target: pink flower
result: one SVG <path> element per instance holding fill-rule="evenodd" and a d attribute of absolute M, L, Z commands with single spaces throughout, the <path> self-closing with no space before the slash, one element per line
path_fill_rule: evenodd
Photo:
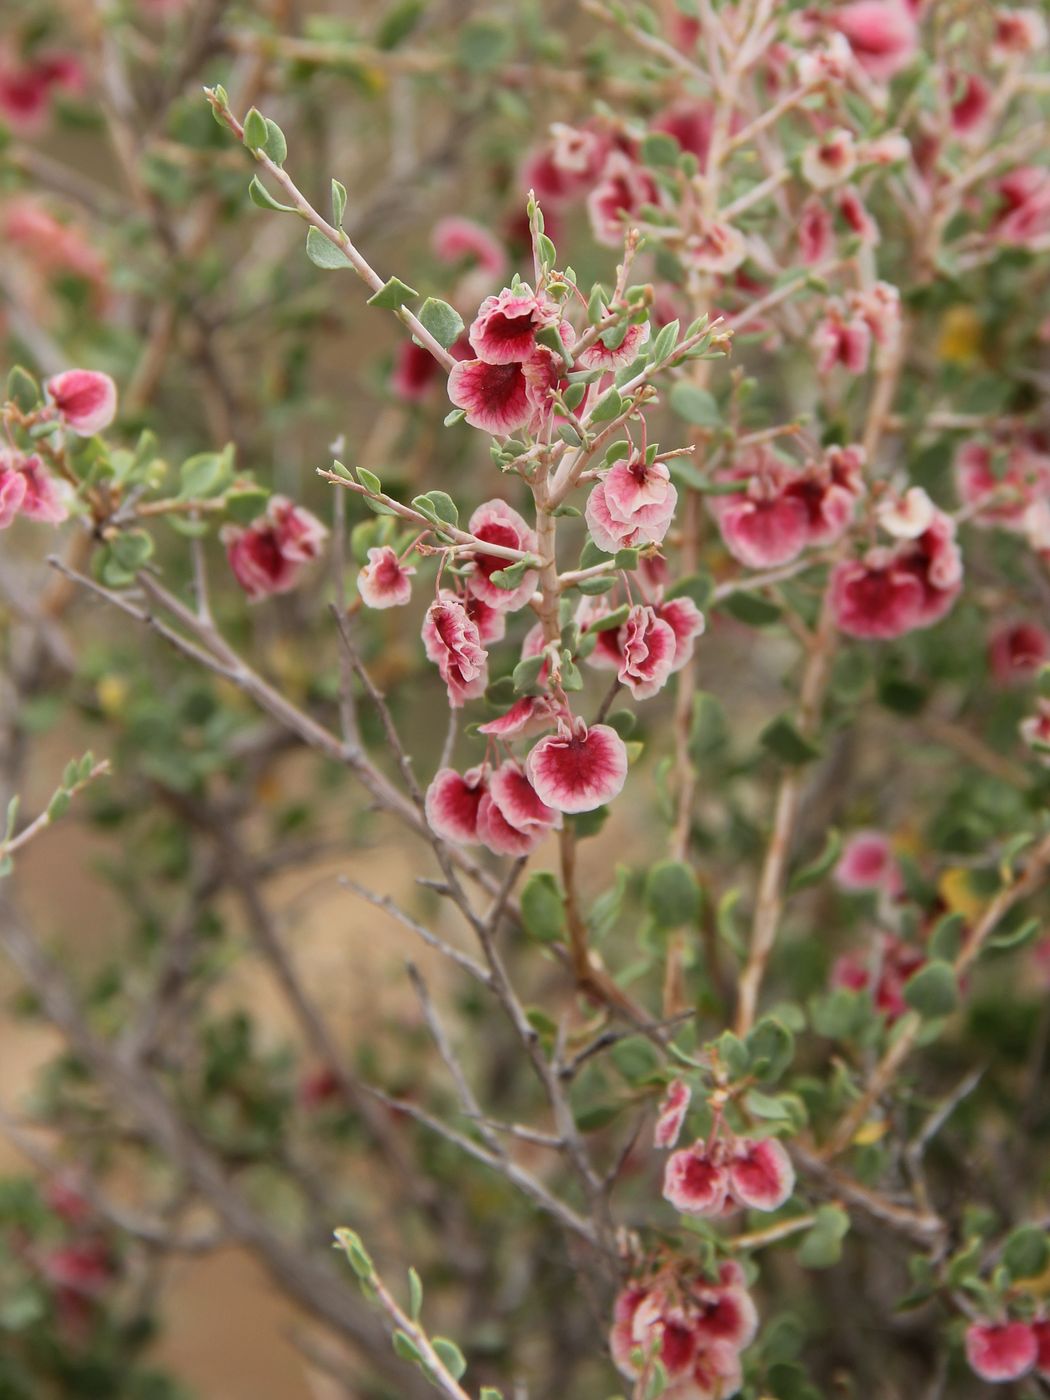
<path fill-rule="evenodd" d="M 571 813 L 592 810 L 614 799 L 623 787 L 627 770 L 627 751 L 622 739 L 610 726 L 599 724 L 589 727 L 578 717 L 571 727 L 563 725 L 559 733 L 542 739 L 529 753 L 526 766 L 529 777 L 543 802 L 559 811 Z"/>
<path fill-rule="evenodd" d="M 651 123 L 651 130 L 665 133 L 674 137 L 683 151 L 696 155 L 702 169 L 706 163 L 714 121 L 714 106 L 710 101 L 700 102 L 694 101 L 676 104 L 656 116 Z"/>
<path fill-rule="evenodd" d="M 667 533 L 677 502 L 677 490 L 671 482 L 667 465 L 656 462 L 648 466 L 641 454 L 618 461 L 595 486 L 586 502 L 585 517 L 595 543 L 605 552 L 614 553 L 623 547 L 649 543 L 658 545 Z"/>
<path fill-rule="evenodd" d="M 1044 1377 L 1050 1377 L 1050 1319 L 1042 1318 L 1036 1320 L 1030 1325 L 1037 1342 L 1037 1355 L 1035 1366 L 1040 1375 Z"/>
<path fill-rule="evenodd" d="M 682 257 L 693 269 L 715 275 L 726 276 L 736 271 L 747 259 L 747 244 L 741 232 L 729 224 L 713 220 L 698 221 L 696 229 L 688 234 L 683 244 Z"/>
<path fill-rule="evenodd" d="M 729 1192 L 739 1204 L 748 1208 L 766 1211 L 776 1210 L 792 1195 L 795 1183 L 794 1169 L 784 1146 L 774 1138 L 767 1138 L 756 1141 L 741 1137 L 735 1142 L 728 1169 Z"/>
<path fill-rule="evenodd" d="M 1024 743 L 1031 748 L 1044 766 L 1050 766 L 1050 701 L 1040 698 L 1036 702 L 1036 712 L 1022 720 L 1019 726 L 1020 735 Z"/>
<path fill-rule="evenodd" d="M 954 464 L 957 488 L 964 504 L 972 510 L 974 522 L 982 526 L 994 525 L 1020 533 L 1025 533 L 1027 509 L 1050 492 L 1050 458 L 1036 452 L 1023 442 L 1014 443 L 1009 449 L 994 453 L 990 444 L 974 440 L 962 445 L 957 452 Z"/>
<path fill-rule="evenodd" d="M 506 630 L 506 619 L 504 610 L 495 608 L 475 594 L 468 593 L 458 599 L 465 607 L 468 617 L 477 627 L 481 643 L 487 647 L 490 643 L 503 640 Z M 456 598 L 456 594 L 442 589 L 439 596 Z"/>
<path fill-rule="evenodd" d="M 524 288 L 518 291 L 506 288 L 498 294 L 485 298 L 468 332 L 470 343 L 480 359 L 491 365 L 519 364 L 529 359 L 536 348 L 536 331 L 557 323 L 560 313 L 557 304 Z"/>
<path fill-rule="evenodd" d="M 748 567 L 759 569 L 778 566 L 795 558 L 806 544 L 808 532 L 808 510 L 803 498 L 784 490 L 787 478 L 785 469 L 771 457 L 758 458 L 759 470 L 750 477 L 746 491 L 734 494 L 710 497 L 709 507 L 719 526 L 725 545 L 737 559 Z"/>
<path fill-rule="evenodd" d="M 904 567 L 895 552 L 878 548 L 869 551 L 862 560 L 845 560 L 836 565 L 830 581 L 830 600 L 837 628 L 850 636 L 869 639 L 891 639 L 903 635 L 917 627 L 923 604 L 923 586 L 912 570 Z"/>
<path fill-rule="evenodd" d="M 47 381 L 45 387 L 64 425 L 79 436 L 90 437 L 102 431 L 112 423 L 116 415 L 117 393 L 114 381 L 106 374 L 87 370 L 73 369 L 60 374 Z"/>
<path fill-rule="evenodd" d="M 480 803 L 487 790 L 484 766 L 476 766 L 462 775 L 450 768 L 441 768 L 430 784 L 425 795 L 425 814 L 430 829 L 441 838 L 454 843 L 469 844 L 478 842 L 478 815 Z"/>
<path fill-rule="evenodd" d="M 65 520 L 69 513 L 68 503 L 72 495 L 72 489 L 69 483 L 57 480 L 49 474 L 39 456 L 0 450 L 0 529 L 8 528 L 17 514 L 41 523 L 58 524 Z"/>
<path fill-rule="evenodd" d="M 799 213 L 797 231 L 800 258 L 803 264 L 809 266 L 822 262 L 830 256 L 834 246 L 833 218 L 819 197 L 814 195 L 808 198 Z"/>
<path fill-rule="evenodd" d="M 988 653 L 990 667 L 995 680 L 1002 686 L 1016 685 L 1031 679 L 1050 659 L 1050 634 L 1036 624 L 1023 621 L 1003 624 L 994 629 L 989 640 Z"/>
<path fill-rule="evenodd" d="M 894 897 L 903 891 L 903 883 L 899 867 L 889 840 L 883 833 L 873 830 L 860 830 L 851 836 L 845 846 L 834 871 L 835 882 L 841 889 L 852 892 L 879 889 Z"/>
<path fill-rule="evenodd" d="M 654 1358 L 660 1361 L 668 1380 L 662 1394 L 666 1400 L 724 1400 L 738 1393 L 742 1379 L 739 1351 L 752 1340 L 757 1322 L 754 1305 L 742 1285 L 734 1281 L 712 1284 L 702 1277 L 658 1277 L 648 1284 L 631 1284 L 616 1297 L 610 1347 L 615 1365 L 629 1379 L 637 1379 Z M 735 1265 L 723 1265 L 722 1278 Z M 717 1335 L 726 1329 L 735 1340 Z"/>
<path fill-rule="evenodd" d="M 442 367 L 429 350 L 410 339 L 402 342 L 396 352 L 394 367 L 390 380 L 390 386 L 396 396 L 408 403 L 417 403 L 424 400 L 434 385 L 444 374 Z M 473 355 L 468 341 L 463 334 L 449 348 L 449 353 L 458 361 L 470 359 Z"/>
<path fill-rule="evenodd" d="M 846 186 L 837 194 L 837 203 L 839 211 L 850 232 L 860 239 L 864 244 L 873 245 L 879 241 L 879 234 L 877 226 L 869 214 L 858 192 L 851 186 Z"/>
<path fill-rule="evenodd" d="M 832 971 L 831 984 L 861 992 L 870 989 L 875 978 L 874 1001 L 877 1011 L 891 1024 L 900 1018 L 908 1008 L 903 995 L 906 982 L 927 962 L 925 953 L 887 933 L 878 936 L 873 951 L 862 956 L 851 952 L 837 960 Z"/>
<path fill-rule="evenodd" d="M 488 682 L 487 653 L 481 643 L 478 627 L 470 618 L 462 603 L 458 599 L 442 596 L 430 606 L 423 624 L 422 635 L 427 656 L 438 666 L 439 672 L 447 687 L 450 706 L 455 709 L 483 694 Z"/>
<path fill-rule="evenodd" d="M 4 207 L 2 223 L 4 237 L 47 273 L 69 272 L 91 284 L 98 302 L 102 300 L 107 278 L 106 264 L 101 255 L 92 247 L 83 231 L 75 224 L 61 222 L 33 197 L 24 196 L 8 201 Z"/>
<path fill-rule="evenodd" d="M 460 216 L 449 216 L 438 221 L 433 230 L 431 242 L 436 256 L 444 263 L 457 263 L 469 259 L 494 278 L 503 276 L 506 266 L 506 254 L 500 242 L 485 228 L 473 220 Z"/>
<path fill-rule="evenodd" d="M 617 150 L 608 155 L 599 180 L 588 197 L 587 206 L 595 240 L 606 246 L 617 246 L 622 243 L 627 224 L 638 215 L 643 206 L 657 203 L 658 192 L 650 174 L 621 151 Z"/>
<path fill-rule="evenodd" d="M 1029 166 L 1017 168 L 998 180 L 995 186 L 1000 202 L 990 230 L 991 235 L 1001 243 L 1013 246 L 1025 246 L 1050 231 L 1050 171 L 1042 167 Z"/>
<path fill-rule="evenodd" d="M 555 121 L 550 128 L 552 140 L 550 155 L 551 161 L 564 178 L 572 182 L 575 188 L 574 192 L 580 192 L 597 179 L 611 146 L 609 135 L 592 124 L 576 127 Z"/>
<path fill-rule="evenodd" d="M 79 58 L 69 53 L 55 51 L 38 53 L 23 59 L 5 50 L 0 52 L 0 116 L 15 130 L 24 134 L 34 134 L 45 124 L 54 89 L 78 92 L 84 89 L 84 72 Z"/>
<path fill-rule="evenodd" d="M 690 1148 L 678 1150 L 669 1157 L 666 1164 L 662 1192 L 665 1199 L 681 1213 L 709 1217 L 722 1215 L 728 1200 L 729 1190 L 729 1175 L 720 1155 L 707 1149 L 703 1140 L 697 1140 Z"/>
<path fill-rule="evenodd" d="M 451 370 L 448 380 L 448 395 L 453 405 L 464 410 L 468 424 L 495 435 L 506 436 L 528 423 L 534 412 L 522 364 L 514 362 L 491 364 L 479 358 L 458 362 Z"/>
<path fill-rule="evenodd" d="M 989 113 L 991 102 L 991 89 L 978 74 L 950 74 L 952 91 L 951 110 L 952 129 L 960 136 L 967 136 L 982 127 Z"/>
<path fill-rule="evenodd" d="M 921 537 L 932 524 L 937 513 L 936 508 L 926 491 L 921 487 L 911 487 L 901 496 L 891 493 L 881 500 L 876 510 L 876 516 L 882 529 L 897 539 L 915 539 Z"/>
<path fill-rule="evenodd" d="M 87 1239 L 70 1243 L 48 1251 L 41 1260 L 41 1269 L 44 1276 L 52 1285 L 83 1297 L 96 1298 L 106 1291 L 114 1277 L 114 1264 L 108 1248 L 100 1239 Z"/>
<path fill-rule="evenodd" d="M 1032 1327 L 1022 1322 L 996 1323 L 983 1322 L 971 1324 L 966 1330 L 965 1347 L 968 1362 L 977 1375 L 989 1382 L 1004 1382 L 1018 1379 L 1032 1369 L 1039 1351 L 1038 1341 Z"/>
<path fill-rule="evenodd" d="M 547 696 L 525 696 L 516 701 L 502 716 L 478 726 L 478 732 L 508 740 L 531 735 L 550 728 L 557 720 L 557 712 L 552 701 Z"/>
<path fill-rule="evenodd" d="M 784 496 L 802 504 L 806 513 L 806 544 L 824 546 L 833 543 L 841 537 L 853 516 L 857 500 L 865 491 L 861 474 L 862 450 L 855 447 L 829 448 L 822 460 L 811 462 L 798 472 L 785 476 Z"/>
<path fill-rule="evenodd" d="M 672 672 L 677 648 L 675 633 L 668 623 L 659 619 L 651 606 L 636 605 L 632 607 L 617 639 L 622 657 L 618 673 L 620 681 L 627 686 L 636 699 L 649 698 L 661 689 Z"/>
<path fill-rule="evenodd" d="M 830 19 L 847 40 L 857 60 L 869 76 L 879 81 L 887 81 L 909 64 L 918 49 L 918 30 L 913 16 L 900 0 L 852 0 L 852 2 L 838 7 Z"/>
<path fill-rule="evenodd" d="M 670 626 L 675 638 L 675 649 L 671 666 L 671 673 L 679 672 L 693 657 L 695 639 L 705 631 L 705 617 L 691 598 L 682 596 L 655 605 L 654 610 L 658 619 Z"/>
<path fill-rule="evenodd" d="M 51 1179 L 44 1191 L 45 1203 L 55 1216 L 68 1225 L 81 1226 L 91 1219 L 95 1213 L 94 1208 L 84 1194 L 76 1176 L 72 1174 L 65 1174 Z"/>
<path fill-rule="evenodd" d="M 357 582 L 360 595 L 366 605 L 377 610 L 408 604 L 411 597 L 411 576 L 415 574 L 415 568 L 403 565 L 391 546 L 369 548 L 368 553 L 368 562 L 359 572 Z"/>
<path fill-rule="evenodd" d="M 492 608 L 504 611 L 515 611 L 525 606 L 535 590 L 537 574 L 534 569 L 527 570 L 518 586 L 508 590 L 491 581 L 492 573 L 509 568 L 513 560 L 476 550 L 471 556 L 475 567 L 467 578 L 467 586 L 471 593 Z M 486 543 L 528 552 L 536 550 L 536 537 L 520 514 L 498 497 L 483 504 L 472 513 L 468 527 L 471 534 Z"/>
<path fill-rule="evenodd" d="M 298 585 L 305 565 L 318 558 L 327 535 L 327 529 L 313 514 L 281 495 L 270 497 L 265 513 L 245 528 L 230 524 L 223 527 L 221 538 L 226 548 L 228 561 L 239 583 L 252 600 L 289 591 Z"/>
<path fill-rule="evenodd" d="M 826 132 L 816 141 L 806 147 L 801 158 L 801 174 L 815 190 L 824 190 L 847 179 L 852 175 L 857 163 L 857 154 L 852 133 L 846 128 L 836 128 Z"/>
<path fill-rule="evenodd" d="M 1047 41 L 1047 29 L 1045 17 L 1035 8 L 1008 9 L 1004 7 L 997 7 L 995 11 L 995 31 L 992 49 L 992 56 L 1001 62 L 1016 54 L 1023 55 L 1036 52 L 1043 48 Z"/>
<path fill-rule="evenodd" d="M 827 374 L 837 365 L 842 365 L 849 373 L 857 375 L 864 373 L 868 365 L 872 336 L 867 320 L 847 310 L 839 298 L 830 298 L 826 304 L 824 317 L 818 324 L 814 333 L 814 347 L 817 352 L 817 368 L 820 374 Z"/>
<path fill-rule="evenodd" d="M 681 1080 L 674 1080 L 669 1084 L 664 1098 L 660 1106 L 654 1130 L 654 1145 L 658 1148 L 673 1148 L 678 1140 L 685 1118 L 691 1098 L 691 1088 Z"/>
<path fill-rule="evenodd" d="M 541 800 L 523 768 L 513 760 L 508 760 L 491 774 L 488 789 L 481 799 L 478 809 L 477 827 L 478 839 L 496 854 L 515 856 L 526 855 L 536 847 L 548 831 L 561 825 L 561 815 Z"/>

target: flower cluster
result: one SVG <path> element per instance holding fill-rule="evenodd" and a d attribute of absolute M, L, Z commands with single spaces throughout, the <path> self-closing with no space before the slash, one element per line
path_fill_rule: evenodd
<path fill-rule="evenodd" d="M 289 591 L 298 585 L 305 566 L 318 558 L 328 531 L 313 514 L 279 494 L 269 498 L 265 513 L 244 527 L 230 523 L 222 528 L 222 537 L 230 566 L 237 580 L 250 599 L 255 600 Z"/>
<path fill-rule="evenodd" d="M 628 1380 L 648 1380 L 657 1361 L 662 1367 L 667 1383 L 661 1394 L 668 1400 L 727 1400 L 742 1387 L 741 1352 L 749 1346 L 757 1331 L 758 1317 L 739 1264 L 726 1259 L 710 1277 L 687 1267 L 661 1269 L 643 1280 L 629 1283 L 616 1298 L 610 1342 L 613 1361 Z"/>
<path fill-rule="evenodd" d="M 971 1324 L 966 1330 L 965 1345 L 967 1359 L 974 1372 L 984 1380 L 994 1383 L 1014 1381 L 1033 1373 L 1045 1379 L 1050 1379 L 1050 1318 L 1038 1318 L 1032 1322 L 1012 1321 L 981 1321 Z"/>

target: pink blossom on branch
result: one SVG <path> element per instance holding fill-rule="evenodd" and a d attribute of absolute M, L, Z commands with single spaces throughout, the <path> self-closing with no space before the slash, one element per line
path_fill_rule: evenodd
<path fill-rule="evenodd" d="M 618 675 L 621 682 L 628 687 L 635 699 L 644 699 L 656 694 L 663 687 L 673 669 L 677 647 L 675 633 L 668 623 L 658 618 L 652 606 L 637 605 L 631 609 L 618 637 L 621 659 Z"/>
<path fill-rule="evenodd" d="M 1021 621 L 1004 624 L 994 629 L 989 639 L 988 654 L 990 668 L 997 683 L 1004 686 L 1023 684 L 1037 674 L 1040 669 L 1050 661 L 1050 633 L 1034 623 Z"/>
<path fill-rule="evenodd" d="M 369 548 L 368 553 L 368 562 L 359 572 L 357 582 L 359 594 L 367 606 L 376 609 L 384 609 L 409 603 L 411 598 L 411 577 L 416 571 L 413 567 L 402 564 L 396 552 L 391 546 Z"/>
<path fill-rule="evenodd" d="M 561 812 L 573 813 L 591 810 L 613 800 L 622 789 L 627 773 L 627 751 L 622 739 L 610 726 L 599 724 L 588 727 L 580 717 L 571 724 L 563 723 L 557 734 L 541 739 L 529 754 L 526 765 L 527 772 L 538 794 L 547 805 Z"/>
<path fill-rule="evenodd" d="M 485 299 L 468 331 L 469 340 L 478 357 L 491 365 L 519 364 L 529 359 L 537 347 L 535 338 L 537 331 L 557 323 L 560 313 L 558 306 L 547 298 L 523 288 L 519 291 L 507 289 Z"/>
<path fill-rule="evenodd" d="M 115 419 L 117 404 L 117 391 L 113 380 L 107 374 L 75 368 L 53 377 L 46 382 L 45 388 L 64 425 L 77 435 L 89 437 L 105 430 Z"/>
<path fill-rule="evenodd" d="M 585 517 L 595 543 L 605 552 L 614 553 L 623 547 L 661 543 L 671 524 L 678 498 L 677 488 L 671 483 L 667 464 L 656 462 L 647 465 L 642 455 L 636 454 L 616 463 L 594 487 L 587 501 Z"/>
<path fill-rule="evenodd" d="M 425 795 L 425 814 L 431 830 L 445 840 L 460 844 L 472 844 L 478 841 L 478 812 L 481 801 L 487 790 L 484 765 L 470 769 L 463 775 L 450 768 L 441 768 L 430 784 Z"/>
<path fill-rule="evenodd" d="M 691 1089 L 682 1080 L 673 1080 L 668 1086 L 665 1096 L 660 1106 L 654 1132 L 654 1145 L 658 1148 L 673 1148 L 679 1137 L 691 1099 Z"/>
<path fill-rule="evenodd" d="M 1036 1336 L 1030 1325 L 1020 1322 L 993 1323 L 989 1321 L 970 1324 L 966 1331 L 965 1346 L 967 1359 L 974 1372 L 984 1380 L 994 1383 L 1016 1380 L 1028 1373 L 1035 1364 L 1039 1349 Z"/>
<path fill-rule="evenodd" d="M 894 898 L 903 891 L 903 882 L 899 866 L 888 837 L 884 833 L 874 830 L 856 831 L 848 840 L 833 871 L 835 883 L 845 891 L 883 890 Z"/>
<path fill-rule="evenodd" d="M 445 263 L 472 262 L 494 278 L 501 277 L 506 270 L 507 254 L 501 244 L 490 231 L 475 221 L 461 216 L 449 216 L 438 221 L 433 228 L 431 243 L 436 256 Z"/>
<path fill-rule="evenodd" d="M 909 64 L 918 50 L 918 29 L 914 18 L 904 0 L 851 0 L 851 3 L 837 6 L 830 18 L 831 22 L 847 40 L 858 62 L 870 76 L 878 81 L 887 81 Z"/>
<path fill-rule="evenodd" d="M 550 830 L 561 825 L 560 812 L 546 805 L 539 797 L 525 770 L 513 760 L 508 760 L 491 774 L 488 787 L 478 806 L 477 831 L 479 840 L 495 853 L 517 857 L 530 853 Z"/>
<path fill-rule="evenodd" d="M 269 499 L 266 512 L 246 527 L 228 524 L 222 528 L 221 536 L 230 566 L 238 582 L 252 601 L 289 591 L 298 585 L 305 566 L 319 557 L 327 535 L 326 527 L 310 512 L 280 494 Z"/>
<path fill-rule="evenodd" d="M 0 450 L 0 529 L 7 528 L 18 514 L 40 523 L 59 524 L 69 516 L 69 504 L 73 494 L 72 484 L 52 477 L 38 455 Z"/>
<path fill-rule="evenodd" d="M 507 569 L 513 560 L 475 550 L 472 556 L 474 567 L 466 581 L 470 592 L 490 607 L 502 611 L 516 611 L 525 606 L 535 589 L 537 576 L 535 569 L 526 570 L 520 583 L 514 589 L 506 589 L 491 581 L 493 573 Z M 521 515 L 501 499 L 493 499 L 479 506 L 470 517 L 468 528 L 472 535 L 488 544 L 529 552 L 536 550 L 536 536 Z"/>
<path fill-rule="evenodd" d="M 453 597 L 441 596 L 429 609 L 423 624 L 422 635 L 427 657 L 436 664 L 448 690 L 449 703 L 452 708 L 461 708 L 466 701 L 480 697 L 488 684 L 487 653 L 481 642 L 477 625 L 469 616 L 462 602 Z"/>

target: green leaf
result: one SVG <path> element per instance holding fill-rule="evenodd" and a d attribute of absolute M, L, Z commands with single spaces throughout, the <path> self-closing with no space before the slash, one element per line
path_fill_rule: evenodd
<path fill-rule="evenodd" d="M 402 1330 L 398 1329 L 392 1334 L 392 1343 L 395 1353 L 403 1360 L 421 1365 L 424 1361 L 424 1357 L 418 1346 L 408 1334 Z"/>
<path fill-rule="evenodd" d="M 1032 917 L 1014 928 L 996 935 L 988 940 L 985 946 L 988 949 L 1002 950 L 1011 949 L 1026 945 L 1035 939 L 1042 926 L 1040 919 Z"/>
<path fill-rule="evenodd" d="M 408 1271 L 410 1296 L 409 1312 L 412 1319 L 418 1322 L 422 1306 L 423 1298 L 423 1286 L 419 1275 L 415 1267 L 410 1267 Z"/>
<path fill-rule="evenodd" d="M 945 1016 L 957 1009 L 959 1001 L 957 982 L 954 970 L 950 964 L 940 959 L 933 959 L 915 973 L 905 984 L 903 994 L 907 1004 L 922 1015 L 929 1018 Z"/>
<path fill-rule="evenodd" d="M 7 805 L 5 823 L 5 830 L 3 844 L 9 842 L 14 833 L 20 802 L 20 796 L 16 794 L 10 798 Z"/>
<path fill-rule="evenodd" d="M 418 293 L 394 275 L 373 296 L 369 298 L 367 304 L 390 310 L 397 310 L 408 300 L 415 298 Z"/>
<path fill-rule="evenodd" d="M 425 0 L 402 0 L 383 16 L 376 33 L 375 40 L 376 47 L 384 51 L 392 49 L 404 41 L 412 32 L 425 12 L 426 6 Z"/>
<path fill-rule="evenodd" d="M 523 887 L 520 900 L 522 920 L 526 933 L 541 942 L 549 943 L 564 937 L 566 928 L 563 895 L 553 873 L 541 871 L 530 876 Z"/>
<path fill-rule="evenodd" d="M 435 1351 L 448 1372 L 457 1380 L 461 1379 L 467 1368 L 467 1364 L 462 1352 L 456 1343 L 450 1339 L 438 1336 L 433 1338 L 431 1343 Z"/>
<path fill-rule="evenodd" d="M 469 73 L 479 73 L 491 69 L 507 57 L 512 48 L 513 40 L 508 24 L 482 19 L 458 26 L 457 53 L 459 62 Z"/>
<path fill-rule="evenodd" d="M 489 581 L 498 587 L 507 591 L 511 591 L 517 588 L 521 583 L 528 566 L 526 560 L 520 560 L 495 571 L 489 575 Z"/>
<path fill-rule="evenodd" d="M 504 1400 L 501 1392 L 492 1387 L 485 1386 L 481 1388 L 480 1396 L 480 1400 Z"/>
<path fill-rule="evenodd" d="M 184 461 L 179 469 L 180 487 L 178 495 L 180 500 L 202 500 L 221 495 L 233 478 L 233 450 L 231 444 L 220 453 L 208 452 L 195 454 Z"/>
<path fill-rule="evenodd" d="M 343 1227 L 335 1230 L 334 1235 L 336 1246 L 344 1251 L 352 1268 L 359 1278 L 367 1280 L 375 1274 L 374 1265 L 358 1234 L 349 1228 Z"/>
<path fill-rule="evenodd" d="M 669 395 L 669 403 L 675 413 L 689 423 L 706 428 L 716 428 L 721 426 L 721 415 L 716 401 L 711 393 L 685 380 L 674 383 Z"/>
<path fill-rule="evenodd" d="M 667 599 L 672 600 L 679 597 L 689 597 L 702 612 L 709 604 L 715 588 L 714 578 L 705 572 L 684 576 L 668 590 Z"/>
<path fill-rule="evenodd" d="M 268 130 L 266 120 L 256 107 L 251 107 L 246 115 L 243 126 L 243 141 L 245 146 L 252 150 L 260 150 L 265 147 L 268 137 Z"/>
<path fill-rule="evenodd" d="M 440 345 L 446 349 L 454 343 L 464 330 L 464 321 L 457 311 L 449 304 L 439 299 L 428 297 L 424 302 L 418 314 L 418 319 Z"/>
<path fill-rule="evenodd" d="M 715 1043 L 715 1049 L 720 1060 L 733 1080 L 741 1078 L 747 1073 L 750 1063 L 750 1057 L 745 1043 L 731 1031 L 727 1030 L 720 1035 Z"/>
<path fill-rule="evenodd" d="M 791 719 L 782 714 L 769 723 L 761 733 L 760 742 L 777 759 L 790 766 L 799 766 L 812 761 L 821 755 L 819 747 L 801 735 Z"/>
<path fill-rule="evenodd" d="M 667 929 L 694 925 L 699 918 L 701 903 L 700 887 L 691 869 L 683 863 L 668 859 L 653 866 L 647 876 L 645 890 L 645 903 L 647 910 L 659 927 Z"/>
<path fill-rule="evenodd" d="M 666 359 L 676 345 L 680 327 L 680 321 L 676 319 L 663 327 L 656 336 L 650 348 L 649 356 L 652 363 L 657 364 Z"/>
<path fill-rule="evenodd" d="M 790 880 L 789 891 L 796 892 L 818 883 L 838 861 L 843 846 L 841 833 L 832 827 L 828 832 L 822 851 L 814 860 L 795 873 Z"/>
<path fill-rule="evenodd" d="M 277 212 L 295 212 L 293 207 L 282 203 L 272 196 L 259 179 L 257 175 L 253 175 L 248 188 L 249 199 L 259 208 Z"/>
<path fill-rule="evenodd" d="M 287 142 L 283 132 L 279 126 L 269 118 L 265 118 L 266 136 L 263 149 L 275 165 L 282 167 L 287 155 Z"/>
<path fill-rule="evenodd" d="M 1006 1240 L 1003 1251 L 1003 1261 L 1013 1280 L 1031 1279 L 1042 1275 L 1050 1263 L 1050 1236 L 1047 1231 L 1034 1225 L 1025 1225 L 1014 1230 Z"/>
<path fill-rule="evenodd" d="M 961 947 L 967 919 L 960 913 L 950 913 L 941 917 L 934 926 L 929 939 L 929 951 L 932 958 L 952 962 L 957 955 Z"/>
<path fill-rule="evenodd" d="M 59 820 L 68 811 L 71 804 L 71 799 L 68 792 L 60 788 L 53 795 L 48 805 L 46 813 L 48 820 L 52 822 Z"/>
<path fill-rule="evenodd" d="M 538 683 L 540 673 L 546 660 L 545 656 L 540 655 L 524 659 L 516 665 L 512 674 L 515 691 L 519 693 L 531 694 L 538 693 L 540 687 Z"/>
<path fill-rule="evenodd" d="M 136 529 L 121 532 L 110 543 L 111 555 L 121 568 L 134 575 L 142 568 L 154 552 L 154 544 L 151 536 L 143 530 Z"/>
<path fill-rule="evenodd" d="M 314 265 L 325 270 L 341 270 L 352 266 L 345 253 L 316 228 L 311 226 L 307 231 L 306 246 L 307 256 Z M 369 303 L 375 302 L 374 297 Z"/>
<path fill-rule="evenodd" d="M 362 467 L 357 467 L 357 476 L 360 483 L 368 490 L 374 494 L 378 495 L 382 494 L 382 485 L 380 479 L 373 473 Z"/>
<path fill-rule="evenodd" d="M 617 629 L 625 622 L 630 610 L 629 605 L 625 603 L 594 621 L 588 624 L 588 633 L 598 633 Z"/>
<path fill-rule="evenodd" d="M 641 146 L 641 156 L 644 163 L 650 166 L 667 167 L 676 165 L 681 149 L 680 145 L 674 137 L 665 132 L 651 131 L 643 139 Z"/>
<path fill-rule="evenodd" d="M 458 526 L 459 512 L 455 502 L 444 491 L 434 490 L 413 498 L 412 505 L 429 519 L 439 524 L 443 523 Z"/>
<path fill-rule="evenodd" d="M 842 1251 L 842 1242 L 849 1230 L 849 1215 L 838 1206 L 826 1205 L 818 1208 L 814 1225 L 805 1235 L 797 1252 L 798 1261 L 806 1268 L 821 1269 L 832 1267 L 840 1260 Z"/>
<path fill-rule="evenodd" d="M 453 426 L 463 421 L 466 417 L 466 411 L 462 409 L 454 409 L 443 418 L 443 425 L 447 427 Z"/>
<path fill-rule="evenodd" d="M 331 197 L 333 220 L 336 226 L 341 227 L 347 203 L 347 191 L 345 186 L 334 177 L 331 182 Z"/>
<path fill-rule="evenodd" d="M 737 620 L 749 626 L 764 627 L 777 622 L 781 616 L 781 610 L 779 606 L 750 592 L 739 591 L 731 594 L 719 602 L 719 607 Z"/>
<path fill-rule="evenodd" d="M 589 423 L 600 423 L 610 421 L 615 418 L 622 412 L 624 404 L 618 390 L 614 387 L 606 392 L 596 403 L 589 416 Z"/>
<path fill-rule="evenodd" d="M 234 521 L 241 524 L 250 524 L 264 512 L 270 493 L 263 487 L 252 484 L 231 490 L 226 497 L 227 512 Z"/>
<path fill-rule="evenodd" d="M 31 412 L 41 404 L 42 396 L 40 387 L 34 377 L 20 365 L 15 365 L 8 374 L 6 385 L 6 399 L 13 403 L 24 413 Z"/>
<path fill-rule="evenodd" d="M 752 1071 L 760 1082 L 767 1084 L 775 1083 L 789 1067 L 794 1056 L 795 1044 L 794 1034 L 781 1021 L 773 1017 L 763 1017 L 747 1036 L 746 1041 Z"/>

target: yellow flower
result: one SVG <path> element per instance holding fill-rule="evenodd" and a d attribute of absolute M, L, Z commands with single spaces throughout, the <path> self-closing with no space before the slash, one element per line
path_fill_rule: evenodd
<path fill-rule="evenodd" d="M 96 695 L 99 706 L 107 718 L 115 719 L 121 714 L 128 696 L 128 686 L 124 677 L 108 674 L 103 676 L 96 682 Z"/>
<path fill-rule="evenodd" d="M 977 358 L 981 347 L 981 326 L 979 318 L 973 308 L 968 306 L 954 306 L 947 310 L 942 319 L 938 347 L 938 356 L 942 361 L 962 365 L 972 365 Z"/>
<path fill-rule="evenodd" d="M 961 868 L 952 868 L 943 872 L 938 883 L 938 890 L 950 912 L 960 914 L 969 923 L 974 922 L 984 910 L 985 900 L 975 892 L 971 884 L 968 870 Z"/>

